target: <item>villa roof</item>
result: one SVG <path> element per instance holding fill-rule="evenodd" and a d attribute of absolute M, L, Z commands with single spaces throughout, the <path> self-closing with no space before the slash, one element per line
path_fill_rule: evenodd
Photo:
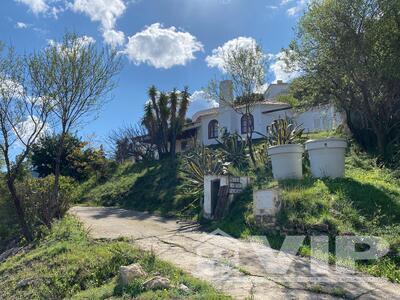
<path fill-rule="evenodd" d="M 264 94 L 264 98 L 267 99 L 273 99 L 282 94 L 286 93 L 289 87 L 289 83 L 284 83 L 281 81 L 277 81 L 277 83 L 270 84 L 266 90 Z"/>
<path fill-rule="evenodd" d="M 193 122 L 195 122 L 202 116 L 213 115 L 218 113 L 218 107 L 213 107 L 215 108 L 204 109 L 206 110 L 201 110 L 195 113 L 192 117 Z"/>
<path fill-rule="evenodd" d="M 199 111 L 194 114 L 192 118 L 193 122 L 197 122 L 200 117 L 202 117 L 212 115 L 216 115 L 218 112 L 218 107 L 214 108 L 212 108 L 204 110 Z M 264 105 L 277 106 L 281 106 L 283 105 L 288 106 L 288 104 L 283 102 L 277 102 L 272 99 L 267 99 L 263 101 L 256 102 L 255 105 Z M 237 107 L 240 108 L 240 106 Z"/>
<path fill-rule="evenodd" d="M 266 90 L 264 94 L 264 100 L 254 103 L 256 104 L 276 106 L 284 106 L 286 107 L 273 108 L 265 111 L 262 113 L 266 113 L 283 109 L 287 109 L 291 107 L 286 103 L 276 101 L 276 97 L 283 94 L 287 91 L 289 87 L 289 83 L 284 83 L 278 79 L 277 83 L 270 84 Z M 216 115 L 218 112 L 218 107 L 214 107 L 196 112 L 192 117 L 193 122 L 197 122 L 200 117 L 212 115 Z"/>

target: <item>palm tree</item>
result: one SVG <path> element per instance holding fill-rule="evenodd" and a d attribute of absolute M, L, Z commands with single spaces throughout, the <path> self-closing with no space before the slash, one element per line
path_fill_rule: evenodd
<path fill-rule="evenodd" d="M 141 123 L 146 127 L 152 142 L 156 145 L 160 156 L 168 154 L 174 157 L 176 153 L 176 140 L 178 136 L 182 131 L 185 123 L 187 110 L 188 110 L 190 94 L 189 94 L 187 86 L 182 92 L 178 92 L 175 88 L 170 94 L 158 92 L 156 88 L 153 86 L 149 88 L 149 95 L 150 101 L 145 105 L 144 116 Z"/>
<path fill-rule="evenodd" d="M 176 139 L 178 134 L 177 130 L 178 125 L 177 118 L 176 112 L 177 114 L 178 96 L 175 88 L 170 94 L 169 96 L 170 102 L 170 142 L 171 140 L 170 146 L 170 150 L 171 156 L 175 156 L 176 148 Z"/>

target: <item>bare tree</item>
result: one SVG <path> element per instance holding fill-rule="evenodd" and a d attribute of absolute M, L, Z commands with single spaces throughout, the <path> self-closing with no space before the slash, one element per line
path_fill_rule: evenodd
<path fill-rule="evenodd" d="M 111 148 L 113 158 L 117 161 L 121 163 L 130 159 L 134 159 L 135 161 L 146 160 L 154 158 L 155 153 L 157 148 L 151 141 L 147 131 L 140 123 L 134 126 L 132 125 L 126 125 L 117 129 L 114 129 L 108 137 L 107 140 Z"/>
<path fill-rule="evenodd" d="M 23 164 L 30 151 L 32 146 L 41 134 L 45 128 L 50 109 L 50 103 L 49 98 L 39 93 L 35 89 L 31 89 L 29 71 L 27 67 L 27 61 L 16 55 L 14 49 L 10 46 L 5 52 L 2 45 L 0 45 L 0 150 L 3 157 L 6 168 L 6 180 L 8 189 L 12 198 L 23 234 L 29 242 L 34 238 L 31 229 L 27 223 L 23 204 L 16 190 L 15 182 Z"/>
<path fill-rule="evenodd" d="M 66 33 L 60 43 L 54 42 L 43 50 L 33 55 L 29 65 L 35 87 L 44 95 L 48 95 L 52 100 L 52 113 L 55 128 L 59 130 L 60 137 L 56 159 L 55 170 L 55 180 L 53 198 L 53 205 L 56 205 L 59 189 L 60 166 L 65 137 L 73 129 L 80 125 L 100 109 L 108 97 L 109 93 L 115 86 L 114 78 L 119 72 L 121 68 L 121 61 L 117 53 L 106 48 L 98 49 L 93 40 L 86 37 L 80 37 L 72 33 Z"/>
<path fill-rule="evenodd" d="M 233 95 L 219 91 L 220 83 L 217 79 L 210 81 L 208 87 L 205 91 L 208 98 L 213 99 L 219 99 L 219 102 L 228 105 L 239 114 L 248 118 L 246 134 L 247 142 L 249 146 L 249 151 L 252 162 L 255 163 L 254 150 L 253 151 L 252 137 L 254 130 L 254 124 L 249 124 L 250 116 L 256 103 L 260 100 L 260 96 L 257 92 L 265 82 L 265 70 L 267 63 L 267 58 L 259 44 L 255 43 L 249 47 L 242 47 L 239 44 L 229 50 L 224 52 L 222 56 L 223 62 L 224 79 L 231 80 Z"/>

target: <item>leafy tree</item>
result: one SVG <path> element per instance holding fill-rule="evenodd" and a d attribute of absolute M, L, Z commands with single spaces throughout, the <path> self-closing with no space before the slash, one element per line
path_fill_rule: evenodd
<path fill-rule="evenodd" d="M 12 47 L 4 50 L 4 45 L 0 44 L 0 151 L 5 164 L 6 174 L 6 183 L 12 199 L 24 237 L 30 242 L 33 238 L 33 234 L 27 222 L 24 206 L 23 199 L 18 195 L 16 187 L 16 181 L 23 168 L 25 162 L 30 152 L 32 146 L 45 129 L 50 109 L 50 98 L 45 94 L 40 93 L 31 83 L 33 73 L 27 67 L 27 62 L 31 60 L 26 60 L 17 55 Z"/>
<path fill-rule="evenodd" d="M 182 132 L 186 119 L 186 115 L 188 108 L 190 95 L 186 86 L 183 91 L 179 92 L 175 89 L 169 94 L 161 92 L 159 93 L 153 85 L 149 90 L 150 101 L 145 105 L 144 114 L 142 121 L 142 125 L 146 127 L 152 144 L 156 145 L 158 152 L 160 156 L 167 155 L 175 156 L 176 152 L 176 142 L 178 135 Z"/>
<path fill-rule="evenodd" d="M 87 179 L 95 170 L 99 170 L 102 166 L 106 164 L 104 152 L 102 149 L 87 148 L 87 143 L 76 137 L 69 134 L 67 134 L 64 139 L 64 147 L 61 159 L 60 174 L 63 176 L 67 176 L 79 181 Z M 31 163 L 35 171 L 38 172 L 40 177 L 45 177 L 55 173 L 58 148 L 60 137 L 60 135 L 46 135 L 37 140 L 39 141 L 32 146 Z"/>
<path fill-rule="evenodd" d="M 41 91 L 41 95 L 48 95 L 52 100 L 52 109 L 55 125 L 58 130 L 60 137 L 55 160 L 53 204 L 57 203 L 60 176 L 65 140 L 69 133 L 94 113 L 98 112 L 115 84 L 114 79 L 121 69 L 121 60 L 115 51 L 110 51 L 106 48 L 99 48 L 91 41 L 67 32 L 60 43 L 55 42 L 33 56 L 30 63 L 30 69 L 33 75 L 33 82 L 37 90 Z"/>
<path fill-rule="evenodd" d="M 386 0 L 359 0 L 349 1 L 345 0 L 329 1 L 312 1 L 309 9 L 300 20 L 298 26 L 298 36 L 286 51 L 288 59 L 288 67 L 302 70 L 303 76 L 292 83 L 292 94 L 303 106 L 332 103 L 345 112 L 348 126 L 357 140 L 365 147 L 371 149 L 376 149 L 382 158 L 390 158 L 390 149 L 400 142 L 400 1 Z"/>
<path fill-rule="evenodd" d="M 252 47 L 241 47 L 239 44 L 223 54 L 223 66 L 225 74 L 225 78 L 231 81 L 232 85 L 233 94 L 226 97 L 225 93 L 219 90 L 220 82 L 217 80 L 210 81 L 208 87 L 205 91 L 209 99 L 219 99 L 219 102 L 228 105 L 239 114 L 249 118 L 256 104 L 263 96 L 255 92 L 265 83 L 265 70 L 267 62 L 267 58 L 259 44 L 255 43 Z M 246 141 L 249 148 L 249 153 L 253 164 L 256 164 L 252 140 L 254 129 L 254 123 L 246 131 Z"/>
<path fill-rule="evenodd" d="M 83 170 L 86 175 L 86 179 L 90 175 L 94 174 L 96 178 L 96 181 L 104 181 L 113 169 L 113 165 L 106 159 L 105 152 L 102 145 L 97 149 L 89 148 L 84 151 L 84 156 L 86 159 Z"/>

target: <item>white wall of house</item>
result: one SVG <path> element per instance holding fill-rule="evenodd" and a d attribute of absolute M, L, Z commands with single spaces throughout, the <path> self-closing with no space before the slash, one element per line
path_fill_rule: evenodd
<path fill-rule="evenodd" d="M 253 138 L 255 139 L 263 137 L 256 132 L 258 132 L 267 135 L 267 126 L 277 119 L 286 117 L 293 118 L 296 124 L 304 128 L 306 132 L 315 132 L 336 129 L 343 121 L 343 116 L 332 107 L 325 107 L 315 108 L 302 112 L 295 112 L 291 109 L 276 111 L 269 113 L 265 113 L 265 111 L 285 108 L 285 104 L 272 103 L 268 104 L 258 104 L 253 108 L 252 113 L 254 120 L 254 129 Z M 244 139 L 247 134 L 241 134 L 241 119 L 242 115 L 231 108 L 227 107 L 224 107 L 213 114 L 209 114 L 204 116 L 200 116 L 198 121 L 201 125 L 198 134 L 198 142 L 207 145 L 217 144 L 216 139 L 209 139 L 208 134 L 208 126 L 211 120 L 217 120 L 220 129 L 224 127 L 231 133 L 238 132 Z"/>
<path fill-rule="evenodd" d="M 304 112 L 300 113 L 295 113 L 294 117 L 297 124 L 302 126 L 306 132 L 315 132 L 336 129 L 339 125 L 343 123 L 344 121 L 343 115 L 335 110 L 334 106 L 325 106 L 318 108 L 313 108 Z"/>
<path fill-rule="evenodd" d="M 208 136 L 208 126 L 211 120 L 218 120 L 218 114 L 213 114 L 211 115 L 206 115 L 201 117 L 200 120 L 201 124 L 200 129 L 198 133 L 199 140 L 198 140 L 200 144 L 209 145 L 215 144 L 217 143 L 215 139 L 209 139 Z"/>
<path fill-rule="evenodd" d="M 296 124 L 304 128 L 306 132 L 315 132 L 335 129 L 344 122 L 344 117 L 331 106 L 315 107 L 303 112 L 296 112 L 288 108 L 288 104 L 276 102 L 274 98 L 278 95 L 283 93 L 288 89 L 288 84 L 280 82 L 276 84 L 271 84 L 264 95 L 265 101 L 257 104 L 252 108 L 251 113 L 254 119 L 254 129 L 253 138 L 255 139 L 263 137 L 258 132 L 267 136 L 267 126 L 271 124 L 275 119 L 288 117 L 293 119 Z M 224 103 L 220 103 L 220 107 L 215 109 L 210 109 L 196 113 L 193 117 L 193 122 L 201 124 L 197 130 L 197 143 L 207 145 L 205 146 L 217 144 L 216 138 L 209 138 L 208 131 L 210 121 L 214 120 L 218 120 L 219 129 L 226 128 L 229 133 L 238 132 L 244 139 L 247 135 L 241 133 L 241 120 L 242 114 Z M 221 86 L 221 90 L 224 94 L 226 99 L 232 98 L 233 96 L 229 82 L 223 82 Z"/>

